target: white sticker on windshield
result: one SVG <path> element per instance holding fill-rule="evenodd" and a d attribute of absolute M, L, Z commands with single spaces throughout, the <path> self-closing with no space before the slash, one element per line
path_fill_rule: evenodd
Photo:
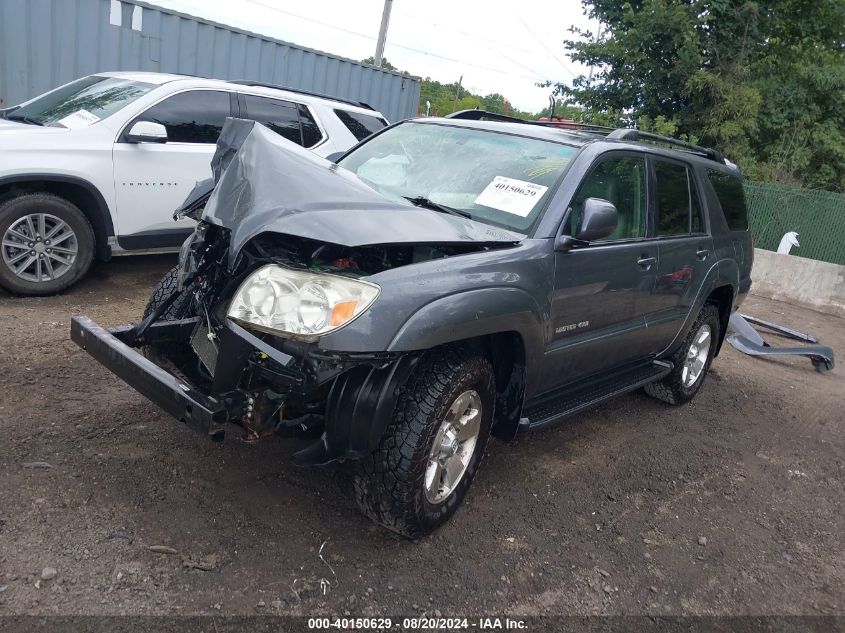
<path fill-rule="evenodd" d="M 83 108 L 57 121 L 59 123 L 67 128 L 74 129 L 87 127 L 101 119 Z"/>
<path fill-rule="evenodd" d="M 548 188 L 548 187 L 529 182 L 523 181 L 502 176 L 496 176 L 478 196 L 475 200 L 475 204 L 486 206 L 522 217 L 527 217 Z"/>

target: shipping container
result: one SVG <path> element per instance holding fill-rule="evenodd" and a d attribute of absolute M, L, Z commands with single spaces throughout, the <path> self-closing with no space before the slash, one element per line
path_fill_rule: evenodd
<path fill-rule="evenodd" d="M 0 0 L 0 108 L 14 105 L 82 76 L 106 71 L 134 70 L 176 73 L 223 79 L 246 79 L 266 82 L 367 103 L 393 121 L 417 115 L 421 79 L 368 65 L 341 57 L 155 6 L 138 0 Z"/>

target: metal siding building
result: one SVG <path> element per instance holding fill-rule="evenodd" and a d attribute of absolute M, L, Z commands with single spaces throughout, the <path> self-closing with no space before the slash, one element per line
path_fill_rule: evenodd
<path fill-rule="evenodd" d="M 420 79 L 380 69 L 347 59 L 150 5 L 136 0 L 0 0 L 0 107 L 16 104 L 84 75 L 113 70 L 138 70 L 176 73 L 224 79 L 249 79 L 272 83 L 368 103 L 393 121 L 416 115 L 420 91 Z"/>

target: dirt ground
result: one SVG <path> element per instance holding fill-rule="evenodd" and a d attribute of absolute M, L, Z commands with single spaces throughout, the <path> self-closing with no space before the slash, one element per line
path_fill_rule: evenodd
<path fill-rule="evenodd" d="M 47 298 L 0 298 L 0 614 L 444 614 L 845 614 L 845 368 L 818 375 L 804 358 L 772 361 L 749 358 L 726 346 L 694 403 L 675 409 L 637 392 L 610 402 L 559 427 L 525 436 L 513 443 L 491 442 L 487 458 L 465 503 L 449 525 L 420 543 L 401 540 L 359 516 L 345 494 L 348 478 L 344 468 L 298 469 L 286 460 L 300 441 L 275 439 L 251 446 L 234 440 L 217 445 L 179 425 L 91 359 L 69 340 L 69 317 L 83 313 L 108 326 L 136 321 L 156 280 L 172 265 L 173 257 L 115 259 L 65 295 Z M 814 333 L 845 361 L 845 320 L 753 297 L 743 307 L 748 313 Z M 55 570 L 55 578 L 41 580 L 46 567 Z M 171 554 L 150 551 L 156 545 L 172 548 Z"/>

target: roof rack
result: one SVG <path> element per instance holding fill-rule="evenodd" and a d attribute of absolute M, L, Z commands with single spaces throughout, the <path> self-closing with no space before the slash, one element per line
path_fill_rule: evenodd
<path fill-rule="evenodd" d="M 602 134 L 608 134 L 617 128 L 603 126 L 587 123 L 583 123 L 571 121 L 537 121 L 527 120 L 477 109 L 468 110 L 458 111 L 445 116 L 444 118 L 467 120 L 488 120 L 508 122 L 513 122 L 560 129 L 573 129 Z"/>
<path fill-rule="evenodd" d="M 638 141 L 669 145 L 683 149 L 687 151 L 702 155 L 714 161 L 724 164 L 724 157 L 716 150 L 697 145 L 669 137 L 659 135 L 640 131 L 641 130 L 626 128 L 620 128 L 610 133 L 607 138 L 617 140 Z"/>
<path fill-rule="evenodd" d="M 549 121 L 531 121 L 496 113 L 475 109 L 459 111 L 449 114 L 445 118 L 468 120 L 488 120 L 518 123 L 563 129 L 570 129 L 605 135 L 608 139 L 645 142 L 673 146 L 700 155 L 717 162 L 725 164 L 725 159 L 718 151 L 669 137 L 653 134 L 630 128 L 614 128 L 586 123 Z"/>
<path fill-rule="evenodd" d="M 229 83 L 248 86 L 270 88 L 315 97 L 364 108 L 375 111 L 375 108 L 364 102 L 356 101 L 319 93 L 296 88 L 269 83 L 251 80 L 228 80 Z"/>

